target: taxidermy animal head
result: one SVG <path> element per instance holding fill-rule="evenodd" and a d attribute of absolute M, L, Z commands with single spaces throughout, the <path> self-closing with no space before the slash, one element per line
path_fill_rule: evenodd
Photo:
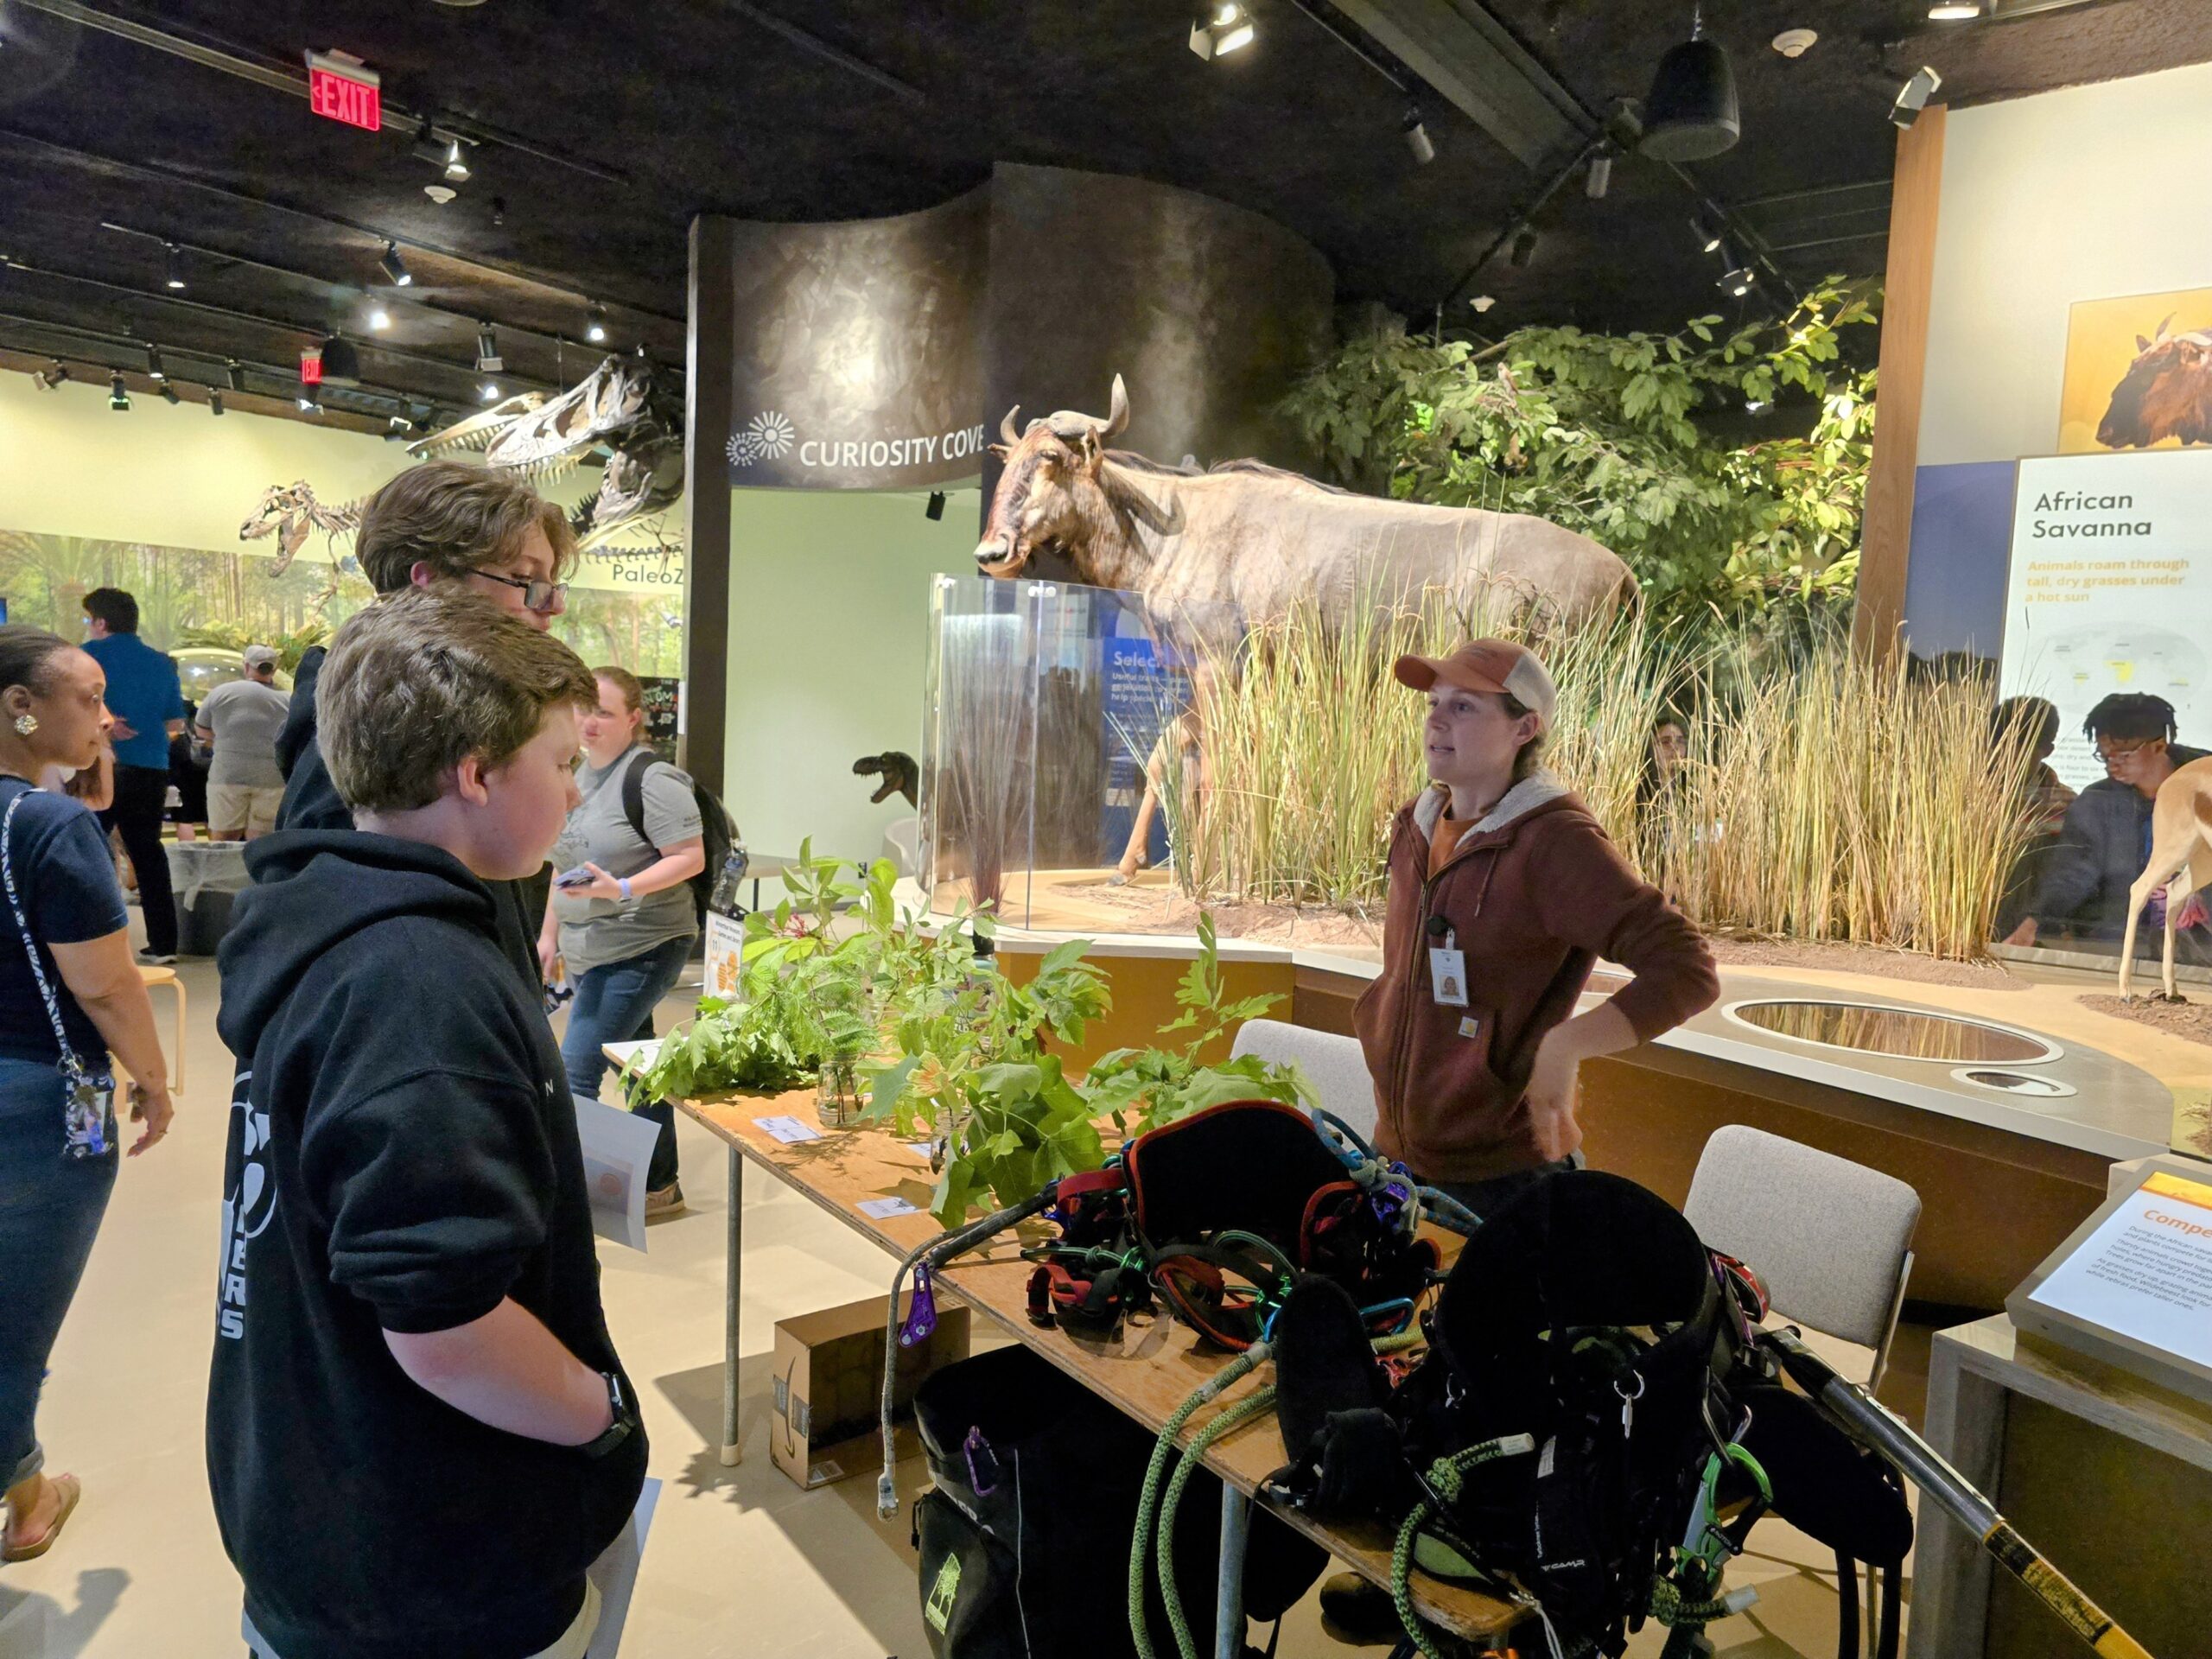
<path fill-rule="evenodd" d="M 882 804 L 894 793 L 902 795 L 910 804 L 918 804 L 918 768 L 913 758 L 902 752 L 892 751 L 856 760 L 852 769 L 856 776 L 880 776 L 882 782 L 871 797 L 871 804 Z"/>
<path fill-rule="evenodd" d="M 1039 552 L 1057 551 L 1075 558 L 1132 505 L 1117 498 L 1101 474 L 1109 441 L 1126 429 L 1129 416 L 1126 388 L 1117 374 L 1112 386 L 1109 413 L 1103 418 L 1065 410 L 1017 429 L 1018 404 L 1001 421 L 1001 443 L 992 449 L 1006 463 L 976 556 L 981 573 L 996 577 L 1015 576 Z"/>
<path fill-rule="evenodd" d="M 2115 389 L 2097 434 L 2098 443 L 2109 448 L 2148 448 L 2171 436 L 2185 444 L 2212 442 L 2212 330 L 2171 335 L 2168 332 L 2172 318 L 2169 315 L 2153 340 L 2137 335 L 2139 353 Z"/>

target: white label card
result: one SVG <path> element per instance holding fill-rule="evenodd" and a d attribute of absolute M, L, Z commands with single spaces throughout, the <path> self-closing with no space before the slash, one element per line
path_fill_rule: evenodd
<path fill-rule="evenodd" d="M 797 1118 L 790 1116 L 774 1116 L 753 1120 L 754 1125 L 781 1144 L 793 1144 L 816 1141 L 823 1138 L 821 1133 Z"/>
<path fill-rule="evenodd" d="M 901 1216 L 920 1213 L 918 1207 L 904 1198 L 889 1197 L 861 1201 L 856 1205 L 861 1212 L 874 1219 L 888 1219 Z"/>

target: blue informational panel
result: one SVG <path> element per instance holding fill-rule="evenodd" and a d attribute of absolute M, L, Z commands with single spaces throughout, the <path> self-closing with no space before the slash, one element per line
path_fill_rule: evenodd
<path fill-rule="evenodd" d="M 1100 829 L 1101 849 L 1115 852 L 1126 844 L 1144 788 L 1144 766 L 1169 712 L 1179 705 L 1179 695 L 1176 677 L 1160 665 L 1154 640 L 1142 635 L 1113 633 L 1103 639 L 1102 738 L 1108 765 Z M 1165 862 L 1167 849 L 1166 813 L 1160 811 L 1154 819 L 1147 850 L 1150 863 Z M 1118 620 L 1135 623 L 1134 613 L 1125 610 Z"/>

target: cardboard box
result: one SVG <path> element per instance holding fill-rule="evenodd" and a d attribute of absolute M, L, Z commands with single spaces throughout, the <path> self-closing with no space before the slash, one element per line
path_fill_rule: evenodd
<path fill-rule="evenodd" d="M 886 1299 L 878 1297 L 777 1322 L 775 1328 L 770 1433 L 772 1462 L 803 1487 L 810 1490 L 880 1465 L 879 1408 L 884 1360 Z M 900 1351 L 894 1395 L 898 1417 L 908 1417 L 914 1391 L 933 1370 L 967 1357 L 969 1346 L 969 1310 L 939 1299 L 937 1328 L 929 1341 Z M 920 1448 L 911 1426 L 899 1430 L 899 1456 L 909 1456 Z M 902 1302 L 902 1317 L 912 1301 Z"/>

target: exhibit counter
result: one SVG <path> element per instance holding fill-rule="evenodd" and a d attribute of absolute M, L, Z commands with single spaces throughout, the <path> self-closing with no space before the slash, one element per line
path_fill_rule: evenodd
<path fill-rule="evenodd" d="M 2206 1107 L 2212 1100 L 2212 1048 L 2084 1005 L 2111 988 L 2101 976 L 2034 969 L 2006 984 L 1959 985 L 1853 971 L 1722 965 L 1720 999 L 1709 1009 L 1652 1042 L 1583 1067 L 1580 1115 L 1592 1164 L 1635 1179 L 1679 1205 L 1710 1132 L 1727 1122 L 1747 1123 L 1882 1170 L 1913 1185 L 1925 1202 L 1910 1296 L 1947 1308 L 1991 1310 L 2102 1200 L 2111 1164 L 2173 1149 L 2205 1157 Z M 1010 977 L 1070 937 L 1084 937 L 1113 983 L 1116 1007 L 1067 1058 L 1076 1065 L 1113 1047 L 1147 1043 L 1174 1010 L 1173 988 L 1200 949 L 1192 935 L 1085 933 L 1002 927 L 996 944 Z M 1353 1004 L 1380 970 L 1379 951 L 1221 939 L 1217 947 L 1227 994 L 1285 995 L 1274 1017 L 1348 1035 Z M 1625 982 L 1623 971 L 1601 965 L 1583 1004 L 1591 1007 Z M 919 890 L 907 886 L 900 900 L 918 906 Z"/>

